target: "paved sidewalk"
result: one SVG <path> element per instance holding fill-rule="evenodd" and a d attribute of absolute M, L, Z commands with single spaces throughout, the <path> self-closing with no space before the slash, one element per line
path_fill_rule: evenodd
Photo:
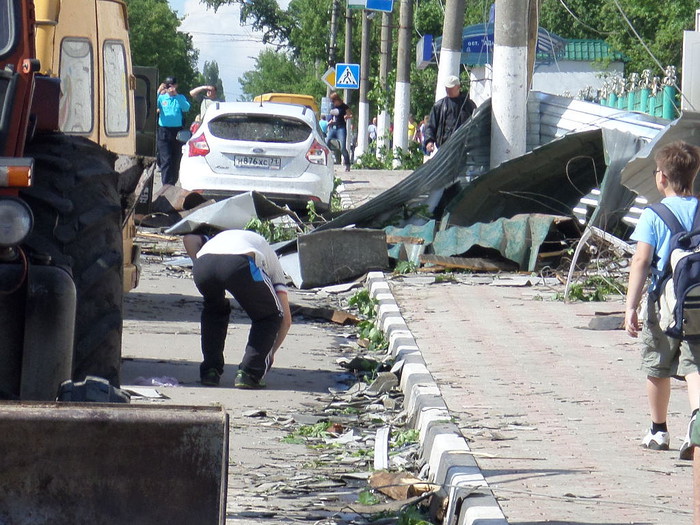
<path fill-rule="evenodd" d="M 688 403 L 683 382 L 673 383 L 669 422 L 674 450 L 663 452 L 644 451 L 639 445 L 649 421 L 637 346 L 623 331 L 594 331 L 586 328 L 595 311 L 623 311 L 622 301 L 566 304 L 548 299 L 554 290 L 542 287 L 501 287 L 488 285 L 489 277 L 461 275 L 456 283 L 434 284 L 429 276 L 391 278 L 390 288 L 450 412 L 460 429 L 511 525 L 540 524 L 646 524 L 679 525 L 692 523 L 692 462 L 678 460 L 678 452 L 688 421 Z"/>

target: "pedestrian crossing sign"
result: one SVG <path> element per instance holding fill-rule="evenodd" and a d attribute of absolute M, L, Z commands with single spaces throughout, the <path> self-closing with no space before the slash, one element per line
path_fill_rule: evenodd
<path fill-rule="evenodd" d="M 359 89 L 360 72 L 360 68 L 359 64 L 338 63 L 335 68 L 336 75 L 336 81 L 335 85 L 336 89 Z"/>

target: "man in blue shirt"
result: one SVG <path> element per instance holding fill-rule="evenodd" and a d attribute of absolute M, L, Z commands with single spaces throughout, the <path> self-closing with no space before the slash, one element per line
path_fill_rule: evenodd
<path fill-rule="evenodd" d="M 185 96 L 177 93 L 177 80 L 173 77 L 167 77 L 159 89 L 159 95 L 157 101 L 158 120 L 157 139 L 158 161 L 161 172 L 162 185 L 169 184 L 173 185 L 177 183 L 182 152 L 182 144 L 177 141 L 177 134 L 183 127 L 183 114 L 190 109 L 190 105 Z"/>

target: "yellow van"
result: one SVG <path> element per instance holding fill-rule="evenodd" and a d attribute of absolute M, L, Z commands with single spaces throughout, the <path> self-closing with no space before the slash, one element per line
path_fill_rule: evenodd
<path fill-rule="evenodd" d="M 299 94 L 277 93 L 267 93 L 255 97 L 254 102 L 263 102 L 267 101 L 272 102 L 297 104 L 309 107 L 318 115 L 319 109 L 313 96 Z"/>

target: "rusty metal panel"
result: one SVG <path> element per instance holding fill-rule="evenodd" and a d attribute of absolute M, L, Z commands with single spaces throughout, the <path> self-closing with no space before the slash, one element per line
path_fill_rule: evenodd
<path fill-rule="evenodd" d="M 180 523 L 216 524 L 224 522 L 228 463 L 228 416 L 222 407 L 151 406 L 79 403 L 0 402 L 0 523 L 19 525 L 55 523 L 127 524 Z"/>

